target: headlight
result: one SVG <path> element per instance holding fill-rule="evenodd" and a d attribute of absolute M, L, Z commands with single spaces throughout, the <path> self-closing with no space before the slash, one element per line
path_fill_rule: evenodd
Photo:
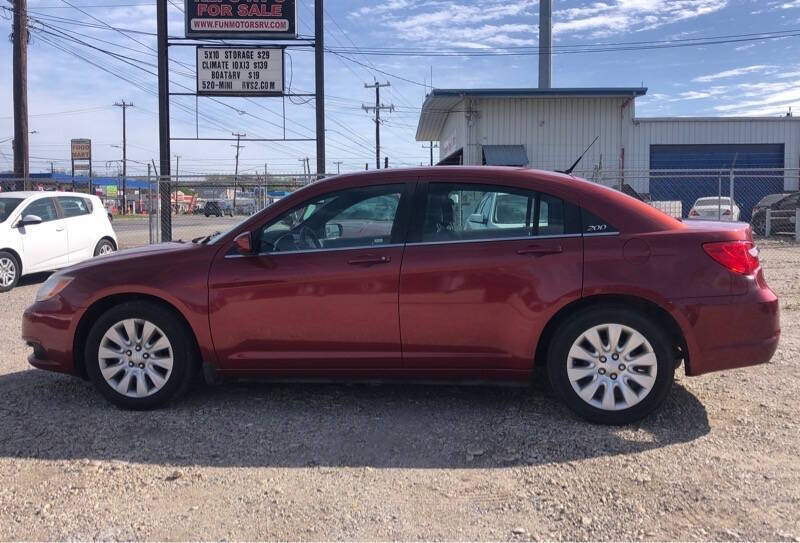
<path fill-rule="evenodd" d="M 54 274 L 42 284 L 37 293 L 36 300 L 37 302 L 47 300 L 56 296 L 60 293 L 72 282 L 74 278 L 69 276 Z"/>

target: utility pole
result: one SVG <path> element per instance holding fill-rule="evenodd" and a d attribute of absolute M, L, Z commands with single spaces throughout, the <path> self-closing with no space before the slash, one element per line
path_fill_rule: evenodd
<path fill-rule="evenodd" d="M 236 147 L 235 167 L 234 182 L 233 209 L 233 213 L 236 214 L 236 202 L 238 183 L 238 176 L 239 158 L 241 146 L 240 141 L 242 137 L 246 137 L 246 133 L 240 133 L 235 133 L 231 134 L 237 138 L 235 147 Z"/>
<path fill-rule="evenodd" d="M 431 141 L 428 145 L 424 145 L 421 147 L 429 149 L 430 153 L 430 166 L 434 166 L 433 157 L 433 150 L 439 148 L 438 144 L 433 144 L 435 143 Z"/>
<path fill-rule="evenodd" d="M 175 203 L 175 213 L 179 212 L 178 198 L 178 194 L 179 172 L 179 161 L 182 155 L 177 154 L 173 156 L 176 158 L 175 183 L 175 189 L 174 193 Z"/>
<path fill-rule="evenodd" d="M 311 182 L 311 178 L 310 161 L 309 156 L 305 158 L 306 163 L 306 167 L 308 175 L 308 176 L 306 180 L 306 184 L 310 184 Z"/>
<path fill-rule="evenodd" d="M 168 29 L 167 0 L 156 0 L 157 30 L 158 77 L 159 99 L 159 141 L 160 159 L 159 168 L 160 180 L 159 184 L 161 217 L 161 241 L 172 241 L 172 223 L 170 207 L 170 166 L 171 162 L 170 155 L 169 88 Z"/>
<path fill-rule="evenodd" d="M 380 158 L 380 112 L 383 110 L 394 111 L 394 105 L 385 105 L 380 102 L 380 89 L 383 87 L 390 87 L 391 85 L 388 81 L 384 84 L 381 84 L 376 81 L 373 85 L 365 84 L 365 88 L 374 88 L 376 93 L 376 99 L 375 106 L 370 106 L 362 105 L 362 107 L 366 112 L 375 110 L 375 117 L 374 121 L 376 125 L 376 169 L 381 169 Z"/>
<path fill-rule="evenodd" d="M 267 207 L 269 204 L 269 182 L 267 179 L 267 175 L 269 175 L 267 172 L 267 164 L 265 161 L 264 166 L 264 207 Z"/>
<path fill-rule="evenodd" d="M 315 26 L 315 40 L 314 44 L 315 58 L 315 98 L 316 120 L 316 145 L 317 175 L 321 177 L 325 175 L 326 166 L 325 129 L 325 94 L 324 45 L 324 0 L 314 0 Z"/>
<path fill-rule="evenodd" d="M 126 166 L 126 111 L 128 107 L 133 107 L 133 103 L 123 101 L 119 102 L 115 102 L 114 106 L 122 108 L 122 133 L 123 137 L 122 144 L 122 200 L 121 198 L 122 206 L 122 213 L 124 216 L 127 212 L 126 199 L 126 177 L 127 173 Z"/>
<path fill-rule="evenodd" d="M 15 186 L 16 190 L 30 190 L 29 172 L 28 111 L 27 98 L 27 46 L 28 40 L 27 17 L 27 0 L 14 0 L 12 33 L 13 45 L 13 92 L 14 114 L 14 142 L 13 146 Z"/>
<path fill-rule="evenodd" d="M 340 168 L 343 163 L 342 161 L 337 161 L 333 163 L 337 166 L 337 175 L 340 174 Z"/>

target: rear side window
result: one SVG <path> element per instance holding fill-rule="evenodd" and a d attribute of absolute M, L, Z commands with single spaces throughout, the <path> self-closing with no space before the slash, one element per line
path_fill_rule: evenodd
<path fill-rule="evenodd" d="M 578 209 L 558 198 L 529 190 L 491 185 L 443 183 L 431 183 L 428 188 L 422 233 L 422 242 L 470 241 L 475 240 L 512 239 L 541 236 L 557 236 L 580 233 L 580 219 Z"/>
<path fill-rule="evenodd" d="M 62 209 L 65 218 L 87 215 L 91 213 L 89 206 L 86 199 L 80 197 L 65 196 L 61 197 L 58 197 L 59 204 Z"/>
<path fill-rule="evenodd" d="M 30 203 L 22 212 L 21 217 L 32 215 L 40 217 L 44 222 L 56 220 L 58 217 L 53 198 L 42 198 Z"/>
<path fill-rule="evenodd" d="M 618 230 L 612 225 L 603 219 L 599 218 L 594 214 L 584 209 L 581 210 L 583 233 L 586 234 L 599 234 L 618 233 Z"/>

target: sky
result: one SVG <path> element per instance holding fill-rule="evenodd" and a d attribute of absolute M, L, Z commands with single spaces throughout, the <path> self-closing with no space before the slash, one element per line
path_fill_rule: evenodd
<path fill-rule="evenodd" d="M 325 0 L 326 62 L 327 172 L 374 168 L 375 124 L 361 104 L 374 105 L 375 91 L 364 86 L 377 80 L 392 85 L 382 89 L 381 101 L 396 108 L 383 113 L 380 148 L 393 167 L 427 164 L 430 152 L 414 139 L 420 109 L 431 84 L 436 88 L 535 87 L 538 83 L 537 54 L 507 55 L 538 44 L 538 0 Z M 69 170 L 69 139 L 92 138 L 95 172 L 116 175 L 121 164 L 122 110 L 112 104 L 122 100 L 135 104 L 127 110 L 128 174 L 146 175 L 148 163 L 159 158 L 155 64 L 155 0 L 28 0 L 32 21 L 28 71 L 30 141 L 31 171 Z M 648 95 L 636 101 L 637 116 L 776 116 L 800 109 L 800 35 L 788 35 L 773 39 L 751 39 L 722 44 L 593 52 L 582 49 L 553 57 L 553 87 L 647 86 Z M 670 41 L 771 32 L 800 33 L 800 0 L 553 0 L 554 47 Z M 285 123 L 287 138 L 313 138 L 315 105 L 306 98 L 199 98 L 174 96 L 171 101 L 171 130 L 174 137 L 230 138 L 234 131 L 256 138 L 282 138 Z M 302 172 L 305 157 L 315 169 L 315 142 L 245 142 L 240 152 L 241 174 Z M 183 175 L 233 173 L 236 149 L 230 141 L 173 141 L 171 166 Z M 0 172 L 12 169 L 13 104 L 11 42 L 4 38 L 0 46 L 0 116 Z M 303 47 L 287 49 L 286 78 L 293 94 L 314 92 L 313 51 Z M 194 90 L 194 48 L 173 47 L 170 86 L 175 92 Z M 313 36 L 313 0 L 298 0 L 299 34 Z M 169 0 L 169 35 L 183 37 L 182 1 Z M 0 32 L 11 35 L 10 11 L 0 8 Z M 495 56 L 442 55 L 452 51 L 485 51 Z M 362 54 L 375 48 L 393 55 Z M 0 0 L 0 5 L 11 7 L 10 0 Z"/>

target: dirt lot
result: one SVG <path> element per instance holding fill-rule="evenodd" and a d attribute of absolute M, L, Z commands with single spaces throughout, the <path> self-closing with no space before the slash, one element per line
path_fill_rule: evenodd
<path fill-rule="evenodd" d="M 233 384 L 196 390 L 172 410 L 131 414 L 109 407 L 85 382 L 29 369 L 19 331 L 21 311 L 33 299 L 40 276 L 0 300 L 0 540 L 113 539 L 468 540 L 589 539 L 800 540 L 800 427 L 797 408 L 800 395 L 800 246 L 771 241 L 761 244 L 768 281 L 781 296 L 784 335 L 778 352 L 770 365 L 689 379 L 680 374 L 666 406 L 656 415 L 635 426 L 613 429 L 579 423 L 542 388 L 519 390 L 444 387 Z"/>

